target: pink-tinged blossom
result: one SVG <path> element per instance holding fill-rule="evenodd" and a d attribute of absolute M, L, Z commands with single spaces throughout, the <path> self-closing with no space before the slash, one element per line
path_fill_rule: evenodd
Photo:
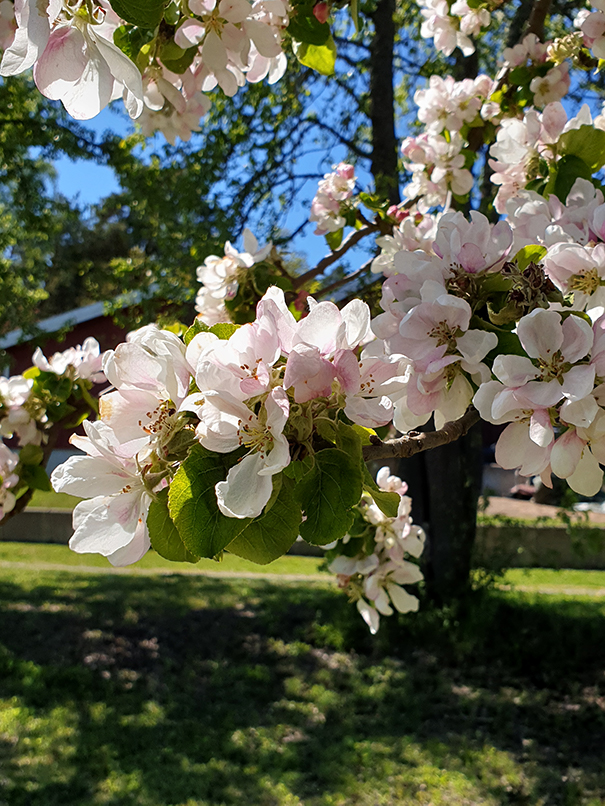
<path fill-rule="evenodd" d="M 557 439 L 553 447 L 550 460 L 552 472 L 557 476 L 566 480 L 570 487 L 576 492 L 585 496 L 595 496 L 600 490 L 603 483 L 603 472 L 599 464 L 605 464 L 605 412 L 600 408 L 596 417 L 588 427 L 571 427 Z"/>
<path fill-rule="evenodd" d="M 318 224 L 314 234 L 321 235 L 342 229 L 346 223 L 342 211 L 342 205 L 352 197 L 356 180 L 354 166 L 343 162 L 333 166 L 333 172 L 325 174 L 323 179 L 319 183 L 317 192 L 311 204 L 311 214 L 309 220 Z"/>
<path fill-rule="evenodd" d="M 272 494 L 273 476 L 285 468 L 290 462 L 289 444 L 283 433 L 289 412 L 289 402 L 286 392 L 278 386 L 265 397 L 257 414 L 240 401 L 225 393 L 205 400 L 198 394 L 199 406 L 195 407 L 196 395 L 192 395 L 191 410 L 195 410 L 200 420 L 195 432 L 202 445 L 212 452 L 229 453 L 241 447 L 247 448 L 248 452 L 229 472 L 226 480 L 216 485 L 218 507 L 225 516 L 239 518 L 253 518 L 260 515 Z"/>
<path fill-rule="evenodd" d="M 447 213 L 440 219 L 433 247 L 434 252 L 443 260 L 446 267 L 451 271 L 462 270 L 467 273 L 473 274 L 485 271 L 498 271 L 502 266 L 509 255 L 513 239 L 513 233 L 507 222 L 501 221 L 493 226 L 485 216 L 475 210 L 470 212 L 470 223 L 461 212 Z"/>
<path fill-rule="evenodd" d="M 95 383 L 102 383 L 106 380 L 102 370 L 103 356 L 100 351 L 99 343 L 93 337 L 89 337 L 81 344 L 61 352 L 57 352 L 48 360 L 40 348 L 35 349 L 32 359 L 32 363 L 41 370 L 59 375 L 65 374 L 71 367 L 74 377 L 89 380 Z"/>
<path fill-rule="evenodd" d="M 555 437 L 553 424 L 557 416 L 563 423 L 583 428 L 589 427 L 599 411 L 594 395 L 595 367 L 585 362 L 592 348 L 594 339 L 592 328 L 582 318 L 572 315 L 563 320 L 559 312 L 537 309 L 520 320 L 517 331 L 526 356 L 502 355 L 494 359 L 493 370 L 498 380 L 482 384 L 472 401 L 483 419 L 496 424 L 510 422 L 498 441 L 496 448 L 496 461 L 504 468 L 519 468 L 522 475 L 536 475 L 547 470 Z"/>
<path fill-rule="evenodd" d="M 195 376 L 198 389 L 209 398 L 220 397 L 225 391 L 236 399 L 243 401 L 269 391 L 272 386 L 272 369 L 281 354 L 279 338 L 274 319 L 267 315 L 237 329 L 228 340 L 215 340 L 209 343 L 200 354 L 195 369 Z"/>
<path fill-rule="evenodd" d="M 549 248 L 542 262 L 546 273 L 558 288 L 565 294 L 573 294 L 573 306 L 575 310 L 589 310 L 598 307 L 605 307 L 605 244 L 600 243 L 593 247 L 567 243 L 559 243 Z"/>
<path fill-rule="evenodd" d="M 407 431 L 424 423 L 434 414 L 436 426 L 440 428 L 446 421 L 454 420 L 463 415 L 473 396 L 473 389 L 469 377 L 478 385 L 489 377 L 489 371 L 483 361 L 488 352 L 498 344 L 494 333 L 468 329 L 472 311 L 466 301 L 445 293 L 439 284 L 427 281 L 421 290 L 422 302 L 411 309 L 400 322 L 399 336 L 390 340 L 410 363 L 407 373 L 407 382 L 402 396 L 395 400 L 394 423 L 399 430 Z"/>
<path fill-rule="evenodd" d="M 256 238 L 250 230 L 246 228 L 243 233 L 244 251 L 238 252 L 229 241 L 225 243 L 224 256 L 211 255 L 205 259 L 204 264 L 197 268 L 197 279 L 202 284 L 196 298 L 196 309 L 200 315 L 200 320 L 209 326 L 230 320 L 224 301 L 235 298 L 238 290 L 240 274 L 266 259 L 272 248 L 271 242 L 260 248 Z"/>
<path fill-rule="evenodd" d="M 84 421 L 85 437 L 72 437 L 71 441 L 77 447 L 86 452 L 87 456 L 73 456 L 53 471 L 51 479 L 55 491 L 68 493 L 88 499 L 78 503 L 73 512 L 74 533 L 70 541 L 70 548 L 78 553 L 98 553 L 106 557 L 112 565 L 121 566 L 136 562 L 146 553 L 150 546 L 146 521 L 151 498 L 144 485 L 136 460 L 128 446 L 122 445 L 110 427 L 100 421 L 94 422 Z"/>
<path fill-rule="evenodd" d="M 13 510 L 16 502 L 15 495 L 10 490 L 15 487 L 19 481 L 19 476 L 14 472 L 19 462 L 19 458 L 17 454 L 12 451 L 0 441 L 0 521 L 6 515 Z"/>
<path fill-rule="evenodd" d="M 8 378 L 0 377 L 0 436 L 10 438 L 17 436 L 20 447 L 29 444 L 40 445 L 43 438 L 42 430 L 38 429 L 37 424 L 27 407 L 34 381 L 19 375 Z M 42 423 L 47 419 L 43 414 Z"/>
<path fill-rule="evenodd" d="M 550 246 L 563 242 L 585 245 L 594 237 L 593 232 L 599 236 L 598 228 L 601 217 L 605 222 L 605 214 L 601 215 L 600 210 L 605 211 L 602 192 L 588 180 L 579 177 L 572 187 L 564 204 L 552 193 L 548 200 L 533 191 L 523 190 L 516 196 L 506 202 L 507 220 L 514 232 L 514 245 L 510 253 L 514 254 L 526 245 L 539 244 Z"/>
<path fill-rule="evenodd" d="M 377 476 L 377 482 L 381 488 L 401 495 L 397 516 L 392 519 L 384 515 L 369 495 L 365 494 L 360 505 L 360 509 L 363 519 L 375 529 L 373 554 L 366 555 L 360 554 L 352 557 L 339 555 L 330 563 L 330 570 L 338 576 L 340 586 L 349 589 L 352 597 L 357 598 L 357 609 L 373 634 L 377 633 L 381 615 L 388 616 L 393 614 L 393 608 L 401 613 L 418 611 L 419 601 L 402 586 L 417 583 L 424 578 L 418 565 L 409 561 L 408 556 L 418 558 L 423 553 L 425 538 L 423 530 L 411 522 L 411 499 L 405 495 L 408 486 L 397 477 L 389 475 L 389 469 L 385 467 L 380 470 Z"/>
<path fill-rule="evenodd" d="M 120 24 L 120 20 L 105 0 L 91 12 L 82 4 L 71 5 L 61 0 L 47 0 L 41 3 L 36 0 L 15 0 L 15 14 L 18 28 L 13 44 L 5 52 L 0 69 L 2 76 L 18 75 L 33 66 L 35 83 L 42 94 L 53 100 L 61 100 L 65 108 L 72 117 L 83 120 L 93 118 L 111 101 L 123 95 L 125 105 L 131 117 L 138 117 L 143 109 L 143 92 L 141 74 L 136 66 L 113 42 L 113 33 Z"/>
<path fill-rule="evenodd" d="M 605 58 L 605 5 L 602 0 L 591 0 L 591 5 L 597 9 L 591 13 L 582 14 L 580 21 L 580 29 L 584 37 L 584 43 L 593 53 L 596 58 L 601 59 Z"/>
<path fill-rule="evenodd" d="M 421 26 L 421 36 L 426 39 L 433 39 L 435 49 L 449 57 L 458 46 L 464 55 L 468 56 L 475 52 L 474 44 L 467 33 L 461 30 L 461 19 L 451 15 L 450 6 L 447 0 L 417 0 L 424 20 Z M 474 32 L 475 24 L 472 22 L 466 26 Z"/>
<path fill-rule="evenodd" d="M 7 50 L 13 43 L 17 26 L 15 16 L 14 4 L 9 0 L 1 0 L 0 5 L 0 50 Z"/>
<path fill-rule="evenodd" d="M 126 342 L 119 345 L 115 350 L 104 353 L 103 370 L 109 382 L 119 390 L 137 390 L 150 392 L 159 399 L 171 401 L 177 408 L 188 394 L 191 371 L 185 355 L 185 345 L 177 336 L 169 331 L 161 330 L 156 325 L 149 325 L 128 334 Z"/>

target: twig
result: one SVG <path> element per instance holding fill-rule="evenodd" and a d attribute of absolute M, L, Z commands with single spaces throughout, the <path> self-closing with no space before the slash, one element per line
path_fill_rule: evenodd
<path fill-rule="evenodd" d="M 298 277 L 294 283 L 294 289 L 298 290 L 304 286 L 306 282 L 323 273 L 330 265 L 338 260 L 353 246 L 366 236 L 380 231 L 380 227 L 377 223 L 373 223 L 354 231 L 344 240 L 339 248 L 320 260 L 316 266 Z"/>
<path fill-rule="evenodd" d="M 408 458 L 418 453 L 445 445 L 455 441 L 467 434 L 471 427 L 480 421 L 480 416 L 474 408 L 470 408 L 461 418 L 455 421 L 446 423 L 440 430 L 431 432 L 410 432 L 397 439 L 382 442 L 378 437 L 371 437 L 371 444 L 363 447 L 363 457 L 367 461 L 390 458 Z"/>
<path fill-rule="evenodd" d="M 313 293 L 315 297 L 320 297 L 331 293 L 341 287 L 356 279 L 363 274 L 370 268 L 373 261 L 373 257 L 357 270 L 335 282 L 326 287 L 321 289 L 317 292 Z"/>

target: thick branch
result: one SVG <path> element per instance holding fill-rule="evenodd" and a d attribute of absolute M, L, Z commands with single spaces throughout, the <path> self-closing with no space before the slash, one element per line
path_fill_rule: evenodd
<path fill-rule="evenodd" d="M 541 41 L 544 37 L 544 29 L 546 18 L 550 9 L 552 0 L 536 0 L 533 6 L 529 19 L 528 27 L 525 34 L 534 33 Z"/>
<path fill-rule="evenodd" d="M 363 448 L 363 456 L 366 461 L 391 458 L 408 458 L 418 453 L 437 448 L 455 441 L 466 435 L 473 425 L 480 421 L 479 413 L 472 407 L 467 411 L 463 417 L 455 421 L 445 423 L 442 429 L 432 432 L 410 432 L 400 438 L 383 442 L 376 437 L 371 437 L 372 444 Z"/>

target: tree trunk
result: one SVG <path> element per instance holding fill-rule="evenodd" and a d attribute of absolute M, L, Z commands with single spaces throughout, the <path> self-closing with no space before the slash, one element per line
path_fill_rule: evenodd
<path fill-rule="evenodd" d="M 393 58 L 396 28 L 394 18 L 396 7 L 395 0 L 378 0 L 372 19 L 375 28 L 370 50 L 370 114 L 372 133 L 372 145 L 371 172 L 374 178 L 377 192 L 386 196 L 392 204 L 400 203 L 398 164 L 398 143 L 395 131 L 395 111 Z"/>
<path fill-rule="evenodd" d="M 424 558 L 425 576 L 430 597 L 439 605 L 461 599 L 469 588 L 472 554 L 476 536 L 476 515 L 482 480 L 482 439 L 481 426 L 477 423 L 463 439 L 425 454 L 430 524 Z"/>
<path fill-rule="evenodd" d="M 476 426 L 465 438 L 444 447 L 400 461 L 397 472 L 408 483 L 413 502 L 413 520 L 425 527 L 429 538 L 424 558 L 425 574 L 430 595 L 437 603 L 446 603 L 462 596 L 468 587 L 472 553 L 476 532 L 476 513 L 481 484 L 481 430 Z M 388 197 L 392 204 L 400 202 L 398 164 L 398 143 L 395 132 L 394 81 L 393 59 L 396 28 L 394 21 L 395 0 L 378 0 L 372 19 L 375 30 L 370 53 L 370 113 L 372 129 L 372 171 L 377 190 Z M 457 69 L 464 75 L 477 75 L 476 57 L 461 61 Z"/>

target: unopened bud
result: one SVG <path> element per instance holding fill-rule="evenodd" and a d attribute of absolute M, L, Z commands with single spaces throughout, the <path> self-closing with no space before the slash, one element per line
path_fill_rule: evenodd
<path fill-rule="evenodd" d="M 327 2 L 320 2 L 313 6 L 313 14 L 320 23 L 324 23 L 328 20 L 330 12 L 330 8 Z"/>
<path fill-rule="evenodd" d="M 387 215 L 395 220 L 400 223 L 409 216 L 409 212 L 406 210 L 401 208 L 396 205 L 391 205 L 387 211 Z"/>

